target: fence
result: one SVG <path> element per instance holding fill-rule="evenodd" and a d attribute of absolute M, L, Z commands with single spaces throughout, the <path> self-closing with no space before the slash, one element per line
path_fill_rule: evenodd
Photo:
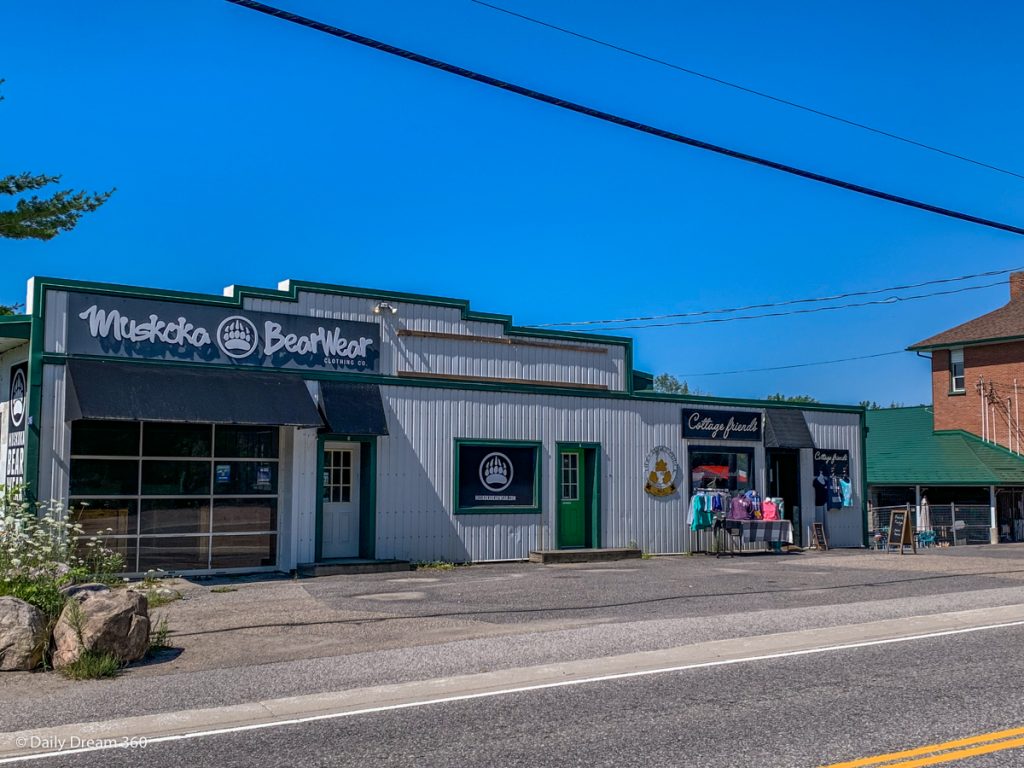
<path fill-rule="evenodd" d="M 933 532 L 935 544 L 942 546 L 951 546 L 977 544 L 990 544 L 991 510 L 988 505 L 964 505 L 952 504 L 928 504 L 929 530 Z M 878 541 L 876 535 L 888 531 L 890 513 L 894 510 L 907 510 L 912 531 L 917 535 L 918 508 L 912 504 L 883 507 L 871 507 L 869 517 L 870 531 L 869 540 Z"/>

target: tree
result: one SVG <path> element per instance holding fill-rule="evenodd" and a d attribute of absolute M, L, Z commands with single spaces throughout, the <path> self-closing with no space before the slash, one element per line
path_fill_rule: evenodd
<path fill-rule="evenodd" d="M 883 406 L 875 401 L 864 400 L 859 402 L 859 405 L 864 408 L 870 410 L 876 410 L 890 408 L 901 408 L 906 407 L 904 403 L 895 401 L 892 401 L 889 406 Z"/>
<path fill-rule="evenodd" d="M 798 395 L 788 396 L 781 393 L 776 393 L 767 396 L 765 400 L 779 402 L 804 403 L 818 403 L 819 401 L 815 398 L 809 395 Z"/>
<path fill-rule="evenodd" d="M 677 377 L 663 372 L 654 378 L 654 390 L 660 393 L 690 395 L 708 395 L 709 393 L 701 391 L 695 388 L 691 388 L 686 381 L 680 382 Z"/>
<path fill-rule="evenodd" d="M 66 189 L 57 191 L 48 197 L 42 198 L 36 195 L 19 199 L 13 209 L 0 210 L 0 237 L 14 239 L 29 239 L 50 240 L 61 232 L 74 229 L 82 215 L 95 211 L 114 193 L 114 189 L 101 193 L 96 193 Z M 0 194 L 12 196 L 34 191 L 59 182 L 61 176 L 25 173 L 0 177 Z"/>
<path fill-rule="evenodd" d="M 13 305 L 4 305 L 0 304 L 0 316 L 7 316 L 17 314 L 21 307 L 22 306 L 17 304 Z"/>

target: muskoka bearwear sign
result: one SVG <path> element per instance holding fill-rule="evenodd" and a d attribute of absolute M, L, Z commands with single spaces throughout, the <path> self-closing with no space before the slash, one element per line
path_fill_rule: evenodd
<path fill-rule="evenodd" d="M 264 368 L 364 372 L 379 371 L 380 337 L 379 325 L 372 323 L 242 310 L 236 307 L 223 307 L 167 301 L 76 293 L 70 293 L 68 320 L 68 350 L 70 354 L 153 360 L 198 362 L 218 365 L 251 366 Z"/>

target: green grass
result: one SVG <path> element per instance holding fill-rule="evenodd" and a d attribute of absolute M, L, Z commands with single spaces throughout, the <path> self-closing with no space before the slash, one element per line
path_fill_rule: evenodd
<path fill-rule="evenodd" d="M 641 559 L 646 560 L 653 559 L 654 555 L 648 552 L 643 552 L 641 555 Z"/>
<path fill-rule="evenodd" d="M 171 590 L 169 594 L 161 594 L 156 588 L 150 588 L 146 593 L 147 600 L 149 608 L 158 608 L 178 600 L 182 599 L 182 595 L 178 591 Z"/>
<path fill-rule="evenodd" d="M 432 570 L 445 571 L 454 570 L 457 566 L 452 562 L 437 560 L 439 561 L 421 562 L 416 563 L 416 570 Z"/>
<path fill-rule="evenodd" d="M 65 677 L 75 680 L 87 680 L 114 677 L 119 673 L 122 667 L 122 663 L 117 657 L 111 654 L 85 650 L 76 661 L 60 670 Z"/>
<path fill-rule="evenodd" d="M 212 587 L 209 591 L 212 593 L 227 593 L 239 591 L 237 587 L 224 585 L 220 586 Z"/>
<path fill-rule="evenodd" d="M 170 632 L 169 626 L 166 617 L 159 617 L 153 616 L 150 632 L 149 645 L 146 655 L 151 656 L 162 651 L 167 650 L 171 648 L 168 641 Z"/>

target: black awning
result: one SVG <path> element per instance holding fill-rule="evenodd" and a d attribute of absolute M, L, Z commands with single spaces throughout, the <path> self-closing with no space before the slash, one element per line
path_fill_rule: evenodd
<path fill-rule="evenodd" d="M 67 419 L 139 420 L 309 427 L 321 427 L 323 422 L 304 382 L 296 376 L 215 368 L 186 368 L 129 363 L 70 360 L 67 365 L 70 380 L 66 408 Z"/>
<path fill-rule="evenodd" d="M 764 443 L 767 448 L 815 448 L 814 443 L 802 411 L 795 409 L 770 408 L 766 410 Z"/>
<path fill-rule="evenodd" d="M 374 384 L 330 381 L 320 382 L 322 408 L 329 429 L 333 434 L 358 436 L 387 435 L 388 429 L 379 386 Z"/>

